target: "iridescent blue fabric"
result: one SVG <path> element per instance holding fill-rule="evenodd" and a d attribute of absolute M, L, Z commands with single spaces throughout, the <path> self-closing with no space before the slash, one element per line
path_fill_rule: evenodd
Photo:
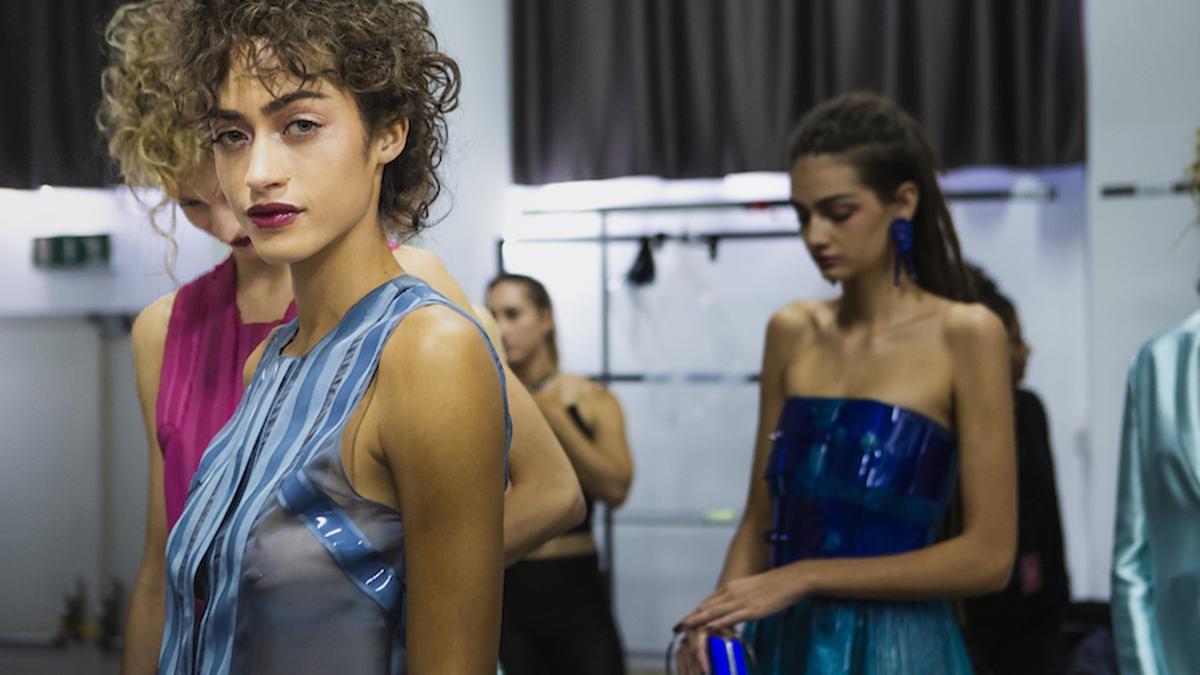
<path fill-rule="evenodd" d="M 774 508 L 774 528 L 766 535 L 772 545 L 772 567 L 806 559 L 878 556 L 905 552 L 931 545 L 943 519 L 957 474 L 957 440 L 949 430 L 918 413 L 874 400 L 792 397 L 785 402 L 766 472 Z M 808 598 L 782 612 L 749 625 L 746 634 L 757 655 L 756 675 L 956 675 L 973 673 L 950 603 L 943 601 L 895 602 Z"/>

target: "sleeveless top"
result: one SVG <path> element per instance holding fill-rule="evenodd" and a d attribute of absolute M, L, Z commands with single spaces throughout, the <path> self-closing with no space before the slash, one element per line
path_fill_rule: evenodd
<path fill-rule="evenodd" d="M 957 476 L 957 441 L 952 432 L 931 419 L 901 407 L 866 399 L 791 397 L 784 404 L 765 475 L 773 503 L 773 528 L 765 535 L 772 548 L 772 568 L 805 559 L 880 556 L 906 552 L 931 545 L 944 518 Z M 874 601 L 808 597 L 784 611 L 748 625 L 747 637 L 757 650 L 760 674 L 883 675 L 971 674 L 968 655 L 948 601 Z"/>
<path fill-rule="evenodd" d="M 173 527 L 182 512 L 188 486 L 203 453 L 216 434 L 232 415 L 243 393 L 243 365 L 251 353 L 275 327 L 295 317 L 295 305 L 290 305 L 280 322 L 243 324 L 236 303 L 236 268 L 231 256 L 209 272 L 180 288 L 176 293 L 168 325 L 156 404 L 156 434 L 163 457 L 163 486 L 168 531 Z"/>
<path fill-rule="evenodd" d="M 162 675 L 302 675 L 341 672 L 369 675 L 396 675 L 405 673 L 404 525 L 398 511 L 360 496 L 348 482 L 341 459 L 341 432 L 374 376 L 383 347 L 397 324 L 413 310 L 435 304 L 450 306 L 475 324 L 486 342 L 487 335 L 471 316 L 416 278 L 406 275 L 389 281 L 364 296 L 307 355 L 292 357 L 280 353 L 299 330 L 293 319 L 271 337 L 249 388 L 228 424 L 215 437 L 198 467 L 182 516 L 168 539 L 165 622 L 158 672 Z M 505 459 L 513 429 L 505 401 Z M 489 341 L 493 359 L 504 394 L 504 373 Z"/>

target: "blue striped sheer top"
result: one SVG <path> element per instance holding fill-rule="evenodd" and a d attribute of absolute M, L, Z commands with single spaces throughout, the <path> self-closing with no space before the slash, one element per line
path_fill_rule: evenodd
<path fill-rule="evenodd" d="M 184 511 L 168 540 L 165 621 L 159 675 L 285 675 L 344 673 L 388 675 L 404 674 L 405 642 L 404 522 L 396 510 L 360 496 L 349 483 L 341 459 L 342 431 L 373 378 L 386 340 L 402 319 L 419 308 L 435 304 L 448 306 L 475 320 L 417 278 L 405 275 L 379 286 L 354 305 L 328 335 L 303 357 L 281 354 L 299 329 L 295 319 L 272 334 L 252 381 L 234 415 L 209 446 L 194 477 Z M 494 349 L 488 341 L 503 389 L 505 378 Z M 512 426 L 505 408 L 506 455 Z"/>

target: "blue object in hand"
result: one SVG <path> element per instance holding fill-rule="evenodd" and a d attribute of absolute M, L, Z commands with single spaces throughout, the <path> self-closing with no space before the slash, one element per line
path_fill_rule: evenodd
<path fill-rule="evenodd" d="M 750 675 L 749 661 L 745 645 L 737 638 L 710 636 L 707 641 L 710 666 L 712 675 Z"/>

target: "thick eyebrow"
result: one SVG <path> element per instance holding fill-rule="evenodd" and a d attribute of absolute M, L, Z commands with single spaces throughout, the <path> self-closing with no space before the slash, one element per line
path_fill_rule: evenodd
<path fill-rule="evenodd" d="M 262 114 L 268 116 L 275 114 L 298 100 L 311 99 L 328 99 L 327 95 L 321 92 L 312 90 L 298 90 L 272 100 L 261 108 Z M 245 116 L 236 111 L 225 109 L 218 109 L 214 115 L 216 119 L 230 121 L 245 121 Z"/>
<path fill-rule="evenodd" d="M 840 193 L 820 199 L 812 208 L 820 208 L 841 199 L 851 198 L 855 196 L 853 193 Z M 790 201 L 794 208 L 809 208 L 794 199 Z"/>

